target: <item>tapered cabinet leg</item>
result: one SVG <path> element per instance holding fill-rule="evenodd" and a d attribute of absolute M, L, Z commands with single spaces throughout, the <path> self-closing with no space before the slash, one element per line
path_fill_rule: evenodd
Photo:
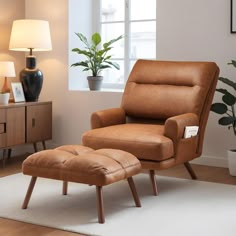
<path fill-rule="evenodd" d="M 189 162 L 187 162 L 183 164 L 185 165 L 185 166 L 192 179 L 196 180 L 197 178 L 197 177 L 194 171 Z"/>
<path fill-rule="evenodd" d="M 44 150 L 46 150 L 46 145 L 45 141 L 42 141 L 42 145 Z"/>
<path fill-rule="evenodd" d="M 102 186 L 96 186 L 97 203 L 98 218 L 98 222 L 102 224 L 105 222 L 104 209 L 103 197 L 102 190 Z"/>
<path fill-rule="evenodd" d="M 26 209 L 30 200 L 31 196 L 32 193 L 37 179 L 38 178 L 33 176 L 31 179 L 26 195 L 22 206 L 22 209 Z"/>
<path fill-rule="evenodd" d="M 129 186 L 131 190 L 133 197 L 136 207 L 141 207 L 141 205 L 139 197 L 137 193 L 135 185 L 132 177 L 129 177 L 127 180 L 129 184 Z"/>
<path fill-rule="evenodd" d="M 63 181 L 63 185 L 62 192 L 63 195 L 67 195 L 68 189 L 68 182 L 67 181 Z"/>
<path fill-rule="evenodd" d="M 38 152 L 37 143 L 33 143 L 34 151 L 37 152 Z"/>
<path fill-rule="evenodd" d="M 8 149 L 7 158 L 10 159 L 11 158 L 11 154 L 12 150 L 11 148 Z"/>
<path fill-rule="evenodd" d="M 155 175 L 155 171 L 154 170 L 150 170 L 149 173 L 152 186 L 153 189 L 153 193 L 156 197 L 158 195 L 157 182 L 156 184 Z"/>
<path fill-rule="evenodd" d="M 2 162 L 3 169 L 5 167 L 6 157 L 7 150 L 5 149 L 3 149 L 3 153 Z"/>

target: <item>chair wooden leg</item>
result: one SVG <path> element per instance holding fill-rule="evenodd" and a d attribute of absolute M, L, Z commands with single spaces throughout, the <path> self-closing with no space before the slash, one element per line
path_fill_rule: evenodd
<path fill-rule="evenodd" d="M 129 186 L 131 190 L 132 194 L 136 207 L 141 207 L 141 205 L 139 197 L 137 193 L 135 185 L 132 177 L 128 177 L 130 178 L 127 178 L 129 185 Z"/>
<path fill-rule="evenodd" d="M 154 170 L 150 170 L 149 173 L 152 186 L 154 195 L 157 196 L 158 194 L 157 184 L 155 178 L 155 171 Z"/>
<path fill-rule="evenodd" d="M 184 165 L 186 168 L 192 179 L 196 180 L 197 178 L 197 177 L 194 171 L 189 162 L 185 162 L 187 163 L 184 163 Z"/>
<path fill-rule="evenodd" d="M 22 205 L 22 209 L 26 209 L 30 200 L 31 196 L 32 193 L 37 179 L 37 177 L 33 176 L 32 176 L 27 192 L 23 203 Z"/>
<path fill-rule="evenodd" d="M 63 185 L 62 192 L 63 195 L 67 195 L 68 189 L 68 182 L 67 181 L 63 181 Z"/>
<path fill-rule="evenodd" d="M 102 186 L 96 186 L 97 203 L 98 218 L 98 222 L 102 224 L 105 222 L 104 209 L 103 197 L 102 190 Z"/>

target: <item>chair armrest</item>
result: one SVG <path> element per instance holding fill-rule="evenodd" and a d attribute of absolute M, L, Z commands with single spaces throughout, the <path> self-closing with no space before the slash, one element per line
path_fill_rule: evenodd
<path fill-rule="evenodd" d="M 176 116 L 168 118 L 165 123 L 164 135 L 168 137 L 174 141 L 175 142 L 180 139 L 184 137 L 184 131 L 186 126 L 198 126 L 199 124 L 199 120 L 197 115 L 193 113 L 185 113 L 187 114 L 183 114 Z"/>
<path fill-rule="evenodd" d="M 91 118 L 91 127 L 92 129 L 104 127 L 113 125 L 122 124 L 126 122 L 126 120 L 125 111 L 121 108 L 111 108 L 109 109 L 103 110 L 92 113 Z"/>

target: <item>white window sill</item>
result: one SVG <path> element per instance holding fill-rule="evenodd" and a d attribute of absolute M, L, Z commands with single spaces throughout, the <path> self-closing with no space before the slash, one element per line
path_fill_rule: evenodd
<path fill-rule="evenodd" d="M 89 88 L 82 88 L 84 89 L 80 89 L 77 91 L 84 92 L 94 92 L 99 93 L 103 92 L 101 93 L 106 92 L 118 93 L 122 93 L 125 91 L 122 89 L 113 89 L 103 88 L 100 90 L 89 90 Z"/>

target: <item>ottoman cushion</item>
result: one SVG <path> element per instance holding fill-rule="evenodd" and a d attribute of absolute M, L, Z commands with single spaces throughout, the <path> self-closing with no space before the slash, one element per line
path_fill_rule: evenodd
<path fill-rule="evenodd" d="M 72 182 L 101 186 L 107 185 L 132 176 L 140 172 L 141 168 L 141 165 L 138 159 L 133 155 L 125 151 L 113 149 L 102 149 L 94 151 L 93 149 L 80 145 L 65 145 L 52 150 L 46 150 L 35 153 L 30 156 L 23 162 L 22 169 L 24 174 L 33 176 L 42 177 Z"/>

